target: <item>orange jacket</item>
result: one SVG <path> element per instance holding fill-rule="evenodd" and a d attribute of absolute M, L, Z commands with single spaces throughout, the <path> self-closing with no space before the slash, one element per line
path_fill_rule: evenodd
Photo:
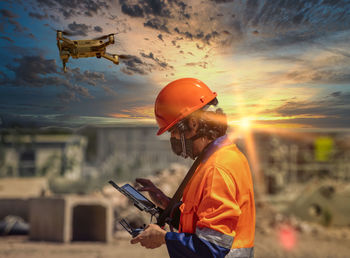
<path fill-rule="evenodd" d="M 198 229 L 208 228 L 212 230 L 216 231 L 234 238 L 231 249 L 242 248 L 250 248 L 254 246 L 255 223 L 255 208 L 252 178 L 248 163 L 245 157 L 234 144 L 230 143 L 225 137 L 225 141 L 213 147 L 209 154 L 210 156 L 200 164 L 192 178 L 189 182 L 184 191 L 183 198 L 183 203 L 180 207 L 181 212 L 179 232 L 195 234 Z"/>

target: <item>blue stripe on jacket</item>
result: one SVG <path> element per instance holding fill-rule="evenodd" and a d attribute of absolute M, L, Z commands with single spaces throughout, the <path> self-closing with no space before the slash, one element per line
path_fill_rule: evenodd
<path fill-rule="evenodd" d="M 174 258 L 195 257 L 202 258 L 225 257 L 230 250 L 230 249 L 225 248 L 200 238 L 196 234 L 185 233 L 167 232 L 165 238 L 168 251 L 170 258 Z"/>

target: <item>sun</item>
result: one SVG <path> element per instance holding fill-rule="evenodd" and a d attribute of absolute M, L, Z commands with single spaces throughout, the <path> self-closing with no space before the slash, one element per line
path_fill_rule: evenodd
<path fill-rule="evenodd" d="M 241 119 L 239 125 L 241 128 L 241 129 L 245 130 L 249 130 L 252 126 L 252 119 L 248 117 L 245 117 Z"/>

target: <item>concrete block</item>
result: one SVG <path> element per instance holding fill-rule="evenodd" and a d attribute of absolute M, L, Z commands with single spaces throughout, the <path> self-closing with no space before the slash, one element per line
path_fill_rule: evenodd
<path fill-rule="evenodd" d="M 26 221 L 28 221 L 29 203 L 28 199 L 16 198 L 1 198 L 0 201 L 0 220 L 4 219 L 6 216 L 11 215 L 18 216 L 22 218 Z"/>
<path fill-rule="evenodd" d="M 98 198 L 75 196 L 65 196 L 63 197 L 35 198 L 30 199 L 29 219 L 30 225 L 30 239 L 34 240 L 66 242 L 77 241 L 97 241 L 108 242 L 112 240 L 113 220 L 113 212 L 112 207 L 109 201 L 102 198 Z"/>

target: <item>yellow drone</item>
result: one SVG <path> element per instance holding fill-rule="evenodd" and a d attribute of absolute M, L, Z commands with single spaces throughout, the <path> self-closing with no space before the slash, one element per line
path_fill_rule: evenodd
<path fill-rule="evenodd" d="M 119 64 L 119 59 L 126 59 L 129 57 L 125 55 L 119 55 L 106 53 L 106 47 L 111 44 L 115 44 L 114 34 L 109 34 L 104 36 L 89 40 L 70 40 L 62 35 L 72 35 L 71 33 L 63 31 L 57 30 L 57 44 L 61 60 L 62 60 L 64 72 L 66 72 L 66 64 L 70 56 L 77 59 L 78 58 L 95 57 L 99 58 L 103 57 L 111 61 L 115 64 Z M 103 41 L 107 39 L 109 41 Z"/>

